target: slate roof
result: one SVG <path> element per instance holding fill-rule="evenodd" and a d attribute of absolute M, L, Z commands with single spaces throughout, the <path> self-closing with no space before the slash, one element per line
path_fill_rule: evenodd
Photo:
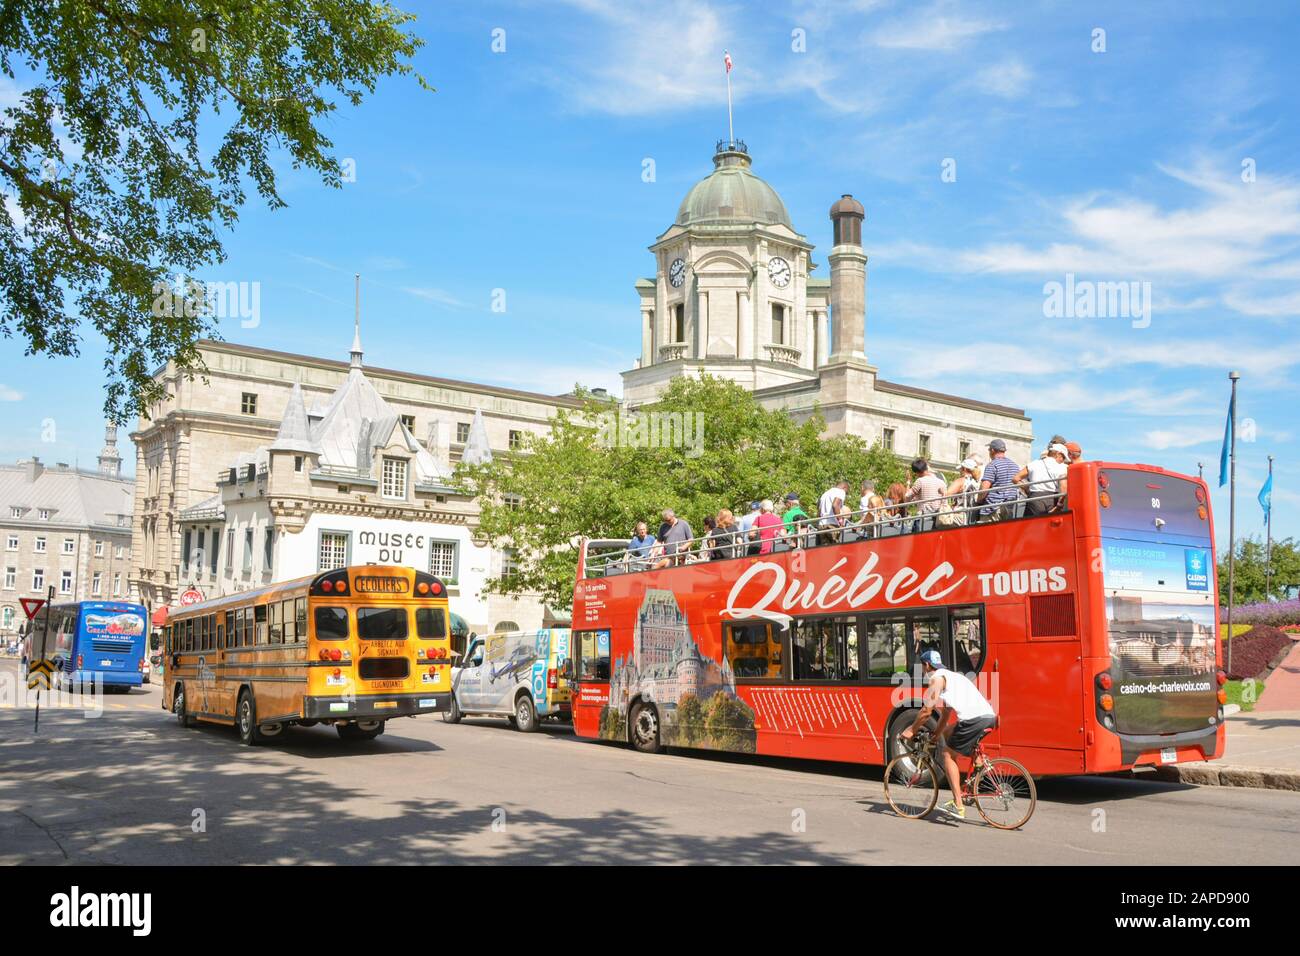
<path fill-rule="evenodd" d="M 0 522 L 29 524 L 39 527 L 44 524 L 109 527 L 129 532 L 134 494 L 134 480 L 57 465 L 52 467 L 34 461 L 0 466 Z M 25 509 L 22 518 L 9 518 L 13 506 Z M 41 508 L 52 511 L 48 523 L 39 518 Z M 118 515 L 128 515 L 126 525 L 118 525 Z"/>

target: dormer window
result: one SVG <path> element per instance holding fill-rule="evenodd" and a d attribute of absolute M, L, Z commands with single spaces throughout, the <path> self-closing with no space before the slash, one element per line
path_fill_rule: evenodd
<path fill-rule="evenodd" d="M 50 520 L 52 513 L 50 509 L 38 509 L 38 516 L 39 520 L 47 521 Z"/>
<path fill-rule="evenodd" d="M 381 495 L 385 498 L 405 500 L 407 496 L 407 459 L 384 457 L 382 463 L 381 488 Z"/>
<path fill-rule="evenodd" d="M 15 507 L 11 507 L 11 518 L 23 518 L 24 508 L 17 506 L 13 506 Z"/>

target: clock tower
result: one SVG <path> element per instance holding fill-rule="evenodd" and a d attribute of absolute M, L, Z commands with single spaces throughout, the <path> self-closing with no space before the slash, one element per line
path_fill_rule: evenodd
<path fill-rule="evenodd" d="M 815 379 L 819 355 L 826 360 L 830 281 L 811 278 L 813 245 L 793 228 L 783 201 L 770 185 L 752 172 L 752 160 L 744 141 L 718 141 L 713 158 L 714 170 L 689 190 L 672 225 L 650 247 L 656 263 L 655 278 L 637 281 L 642 325 L 642 350 L 637 367 L 624 373 L 624 398 L 635 405 L 652 401 L 676 375 L 705 373 L 732 380 L 754 390 Z"/>

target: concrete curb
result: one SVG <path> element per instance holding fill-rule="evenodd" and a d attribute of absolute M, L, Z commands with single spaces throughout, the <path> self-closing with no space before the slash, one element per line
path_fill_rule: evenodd
<path fill-rule="evenodd" d="M 1296 791 L 1300 793 L 1300 770 L 1249 767 L 1203 763 L 1188 764 L 1155 768 L 1154 775 L 1159 780 L 1205 786 L 1238 787 Z"/>

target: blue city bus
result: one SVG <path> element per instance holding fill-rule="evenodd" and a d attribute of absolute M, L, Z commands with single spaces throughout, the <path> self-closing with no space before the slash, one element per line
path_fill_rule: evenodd
<path fill-rule="evenodd" d="M 33 620 L 23 647 L 24 670 L 30 657 L 40 656 L 47 617 L 49 621 L 48 634 L 45 638 L 45 656 L 55 662 L 55 679 L 58 684 L 88 685 L 98 680 L 106 690 L 119 690 L 123 692 L 142 685 L 147 636 L 147 611 L 142 605 L 124 602 L 104 601 L 81 601 L 43 607 Z"/>

